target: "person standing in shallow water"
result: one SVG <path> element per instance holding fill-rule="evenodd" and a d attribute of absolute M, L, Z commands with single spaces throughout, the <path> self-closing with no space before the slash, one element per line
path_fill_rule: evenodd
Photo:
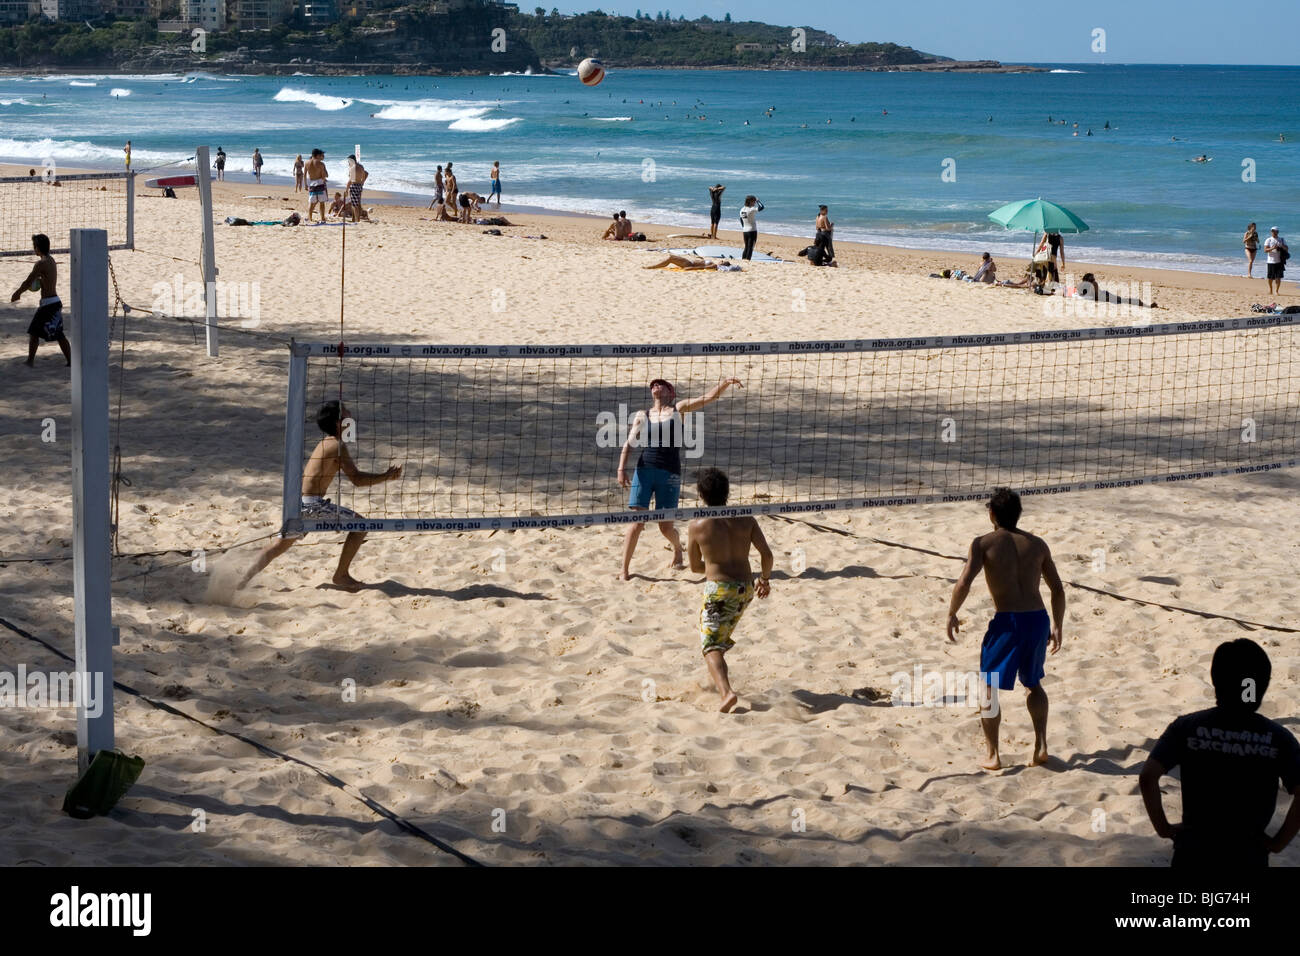
<path fill-rule="evenodd" d="M 1013 690 L 1017 675 L 1027 690 L 1026 704 L 1034 727 L 1034 749 L 1030 765 L 1043 765 L 1050 759 L 1046 741 L 1048 698 L 1041 685 L 1049 638 L 1053 655 L 1060 649 L 1066 600 L 1063 586 L 1045 540 L 1017 528 L 1022 509 L 1019 496 L 1008 488 L 996 489 L 986 508 L 994 530 L 973 540 L 966 563 L 953 590 L 948 611 L 947 639 L 954 642 L 960 626 L 957 615 L 976 577 L 982 569 L 996 610 L 982 643 L 979 667 L 990 696 L 982 704 L 981 722 L 988 753 L 980 766 L 988 771 L 1001 769 L 999 745 L 1000 709 L 997 690 Z M 1046 581 L 1051 595 L 1052 612 L 1050 620 L 1039 591 L 1040 580 Z"/>
<path fill-rule="evenodd" d="M 1252 222 L 1248 226 L 1243 236 L 1243 245 L 1248 265 L 1247 274 L 1248 278 L 1253 277 L 1253 266 L 1260 243 L 1256 223 Z"/>
<path fill-rule="evenodd" d="M 765 207 L 755 196 L 750 195 L 745 198 L 745 202 L 739 213 L 742 228 L 744 243 L 742 254 L 742 259 L 751 261 L 757 237 L 757 213 L 762 211 Z"/>
<path fill-rule="evenodd" d="M 723 184 L 718 184 L 709 188 L 709 192 L 711 201 L 709 238 L 716 239 L 718 228 L 722 213 L 721 205 L 722 195 L 726 188 Z"/>

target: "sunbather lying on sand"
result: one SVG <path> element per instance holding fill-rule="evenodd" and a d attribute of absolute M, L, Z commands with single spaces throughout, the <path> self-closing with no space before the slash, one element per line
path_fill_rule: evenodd
<path fill-rule="evenodd" d="M 668 268 L 674 266 L 684 270 L 718 270 L 718 265 L 700 258 L 687 257 L 674 254 L 669 254 L 666 259 L 656 264 L 644 266 L 645 269 L 655 269 Z"/>
<path fill-rule="evenodd" d="M 1078 290 L 1078 296 L 1085 298 L 1091 298 L 1093 302 L 1109 302 L 1124 305 L 1135 305 L 1140 307 L 1159 308 L 1154 301 L 1148 305 L 1139 298 L 1125 298 L 1121 295 L 1102 288 L 1093 273 L 1085 273 L 1082 278 Z"/>

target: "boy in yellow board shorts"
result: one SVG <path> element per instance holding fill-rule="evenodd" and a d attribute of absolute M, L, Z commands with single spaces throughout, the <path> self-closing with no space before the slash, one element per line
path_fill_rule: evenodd
<path fill-rule="evenodd" d="M 731 634 L 754 597 L 767 598 L 770 592 L 770 579 L 774 562 L 773 555 L 755 517 L 701 517 L 689 523 L 688 548 L 691 572 L 707 574 L 700 624 L 702 652 L 711 678 L 721 697 L 720 711 L 728 714 L 739 699 L 730 685 L 724 653 L 735 645 Z M 697 483 L 698 495 L 707 506 L 716 507 L 725 506 L 729 493 L 729 481 L 725 473 L 714 467 L 700 471 Z M 761 560 L 761 576 L 755 581 L 749 561 L 750 546 L 758 550 Z"/>

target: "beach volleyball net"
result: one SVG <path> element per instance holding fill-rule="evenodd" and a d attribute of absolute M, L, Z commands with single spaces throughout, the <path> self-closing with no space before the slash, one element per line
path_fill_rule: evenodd
<path fill-rule="evenodd" d="M 497 346 L 292 344 L 284 472 L 284 519 L 289 529 L 430 531 L 572 526 L 642 520 L 685 520 L 702 512 L 692 484 L 699 468 L 717 466 L 731 477 L 730 514 L 778 514 L 973 500 L 1005 485 L 1028 495 L 1138 486 L 1293 467 L 1300 463 L 1300 404 L 1295 367 L 1300 316 L 1276 315 L 1192 323 L 902 339 L 666 345 Z M 648 381 L 659 377 L 674 382 L 679 400 L 698 397 L 729 376 L 744 384 L 681 420 L 682 498 L 678 509 L 632 512 L 615 476 L 634 415 L 650 404 Z M 331 500 L 365 517 L 345 520 L 303 512 L 300 495 L 303 465 L 322 435 L 314 418 L 320 404 L 340 398 L 350 418 L 352 455 L 363 471 L 403 464 L 402 479 L 359 488 L 341 479 L 329 488 Z"/>
<path fill-rule="evenodd" d="M 134 173 L 56 174 L 51 166 L 33 167 L 34 176 L 0 177 L 0 257 L 32 255 L 32 235 L 44 233 L 51 239 L 51 253 L 67 253 L 70 230 L 75 228 L 102 229 L 108 233 L 109 250 L 134 249 Z"/>

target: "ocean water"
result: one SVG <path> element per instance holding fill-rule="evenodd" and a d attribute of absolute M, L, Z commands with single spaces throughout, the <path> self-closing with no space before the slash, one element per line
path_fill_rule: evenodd
<path fill-rule="evenodd" d="M 121 167 L 123 142 L 130 137 L 138 170 L 186 158 L 200 142 L 229 153 L 228 179 L 250 179 L 252 149 L 259 146 L 266 160 L 264 175 L 287 179 L 296 154 L 324 148 L 333 178 L 345 173 L 344 157 L 359 145 L 374 188 L 429 195 L 436 164 L 454 161 L 462 188 L 487 193 L 491 161 L 500 160 L 506 203 L 604 215 L 623 208 L 632 217 L 697 229 L 707 225 L 709 184 L 725 183 L 724 227 L 736 228 L 738 207 L 749 192 L 765 202 L 759 231 L 811 236 L 817 203 L 829 203 L 839 240 L 1024 255 L 1031 239 L 988 222 L 986 214 L 1007 201 L 1041 196 L 1073 209 L 1093 228 L 1066 241 L 1069 252 L 1096 261 L 1217 272 L 1241 271 L 1241 234 L 1249 221 L 1300 234 L 1300 68 L 1052 65 L 1052 72 L 1019 75 L 645 70 L 612 70 L 600 87 L 586 88 L 572 75 L 447 78 L 362 76 L 76 75 L 0 78 L 0 160 Z"/>

